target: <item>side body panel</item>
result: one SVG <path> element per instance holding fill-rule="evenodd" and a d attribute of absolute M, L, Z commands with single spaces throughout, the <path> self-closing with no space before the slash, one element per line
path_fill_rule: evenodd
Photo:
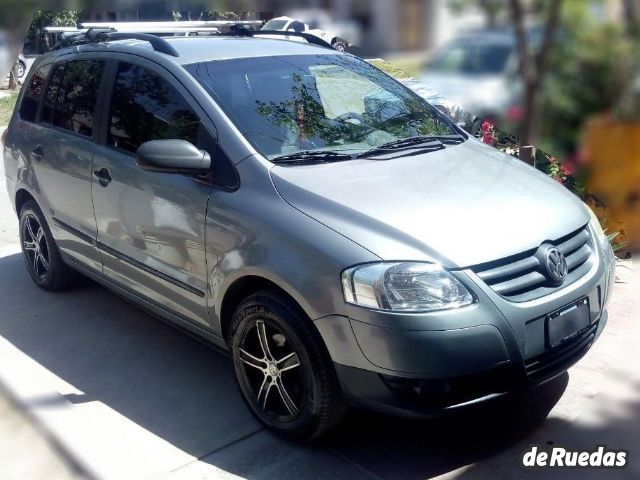
<path fill-rule="evenodd" d="M 41 121 L 39 113 L 36 122 L 28 122 L 21 119 L 17 111 L 10 127 L 10 151 L 6 160 L 13 162 L 8 170 L 15 170 L 10 195 L 14 195 L 19 188 L 29 192 L 37 201 L 48 221 L 49 225 L 62 253 L 95 269 L 101 269 L 100 255 L 95 245 L 96 227 L 91 196 L 91 180 L 92 158 L 94 146 L 92 138 L 75 134 Z M 44 64 L 37 63 L 31 71 L 36 71 Z"/>
<path fill-rule="evenodd" d="M 94 157 L 94 171 L 107 170 L 111 180 L 104 186 L 95 176 L 93 186 L 93 199 L 97 222 L 97 243 L 102 254 L 104 274 L 120 285 L 147 299 L 163 305 L 169 310 L 201 326 L 209 327 L 206 298 L 207 286 L 204 227 L 208 197 L 212 188 L 209 181 L 195 176 L 149 172 L 143 170 L 137 165 L 134 154 L 106 145 L 106 131 L 109 127 L 109 97 L 107 96 L 102 114 L 103 130 L 101 140 Z M 137 65 L 157 74 L 172 85 L 198 115 L 204 117 L 201 109 L 180 82 L 170 73 L 147 59 L 125 56 L 114 58 L 111 76 L 115 76 L 116 59 Z M 154 92 L 150 90 L 148 98 L 154 98 Z"/>

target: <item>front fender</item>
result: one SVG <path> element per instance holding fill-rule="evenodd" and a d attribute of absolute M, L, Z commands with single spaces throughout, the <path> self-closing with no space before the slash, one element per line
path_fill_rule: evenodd
<path fill-rule="evenodd" d="M 235 193 L 214 191 L 210 197 L 207 215 L 206 242 L 209 283 L 209 313 L 212 329 L 219 330 L 222 303 L 230 286 L 243 277 L 252 276 L 263 278 L 276 285 L 294 298 L 311 319 L 342 312 L 344 305 L 340 276 L 343 269 L 355 264 L 377 261 L 378 257 L 351 240 L 291 206 L 280 197 L 272 183 L 267 167 L 256 160 L 248 159 L 237 165 L 241 180 L 241 186 Z"/>

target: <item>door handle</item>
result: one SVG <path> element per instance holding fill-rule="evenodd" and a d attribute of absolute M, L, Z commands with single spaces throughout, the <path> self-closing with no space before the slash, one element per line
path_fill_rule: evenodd
<path fill-rule="evenodd" d="M 32 150 L 31 154 L 32 158 L 36 160 L 36 161 L 40 161 L 43 159 L 44 155 L 44 150 L 42 146 L 38 145 Z"/>
<path fill-rule="evenodd" d="M 102 169 L 93 171 L 94 175 L 98 178 L 99 184 L 104 187 L 108 186 L 108 185 L 112 180 L 112 179 L 109 172 L 106 168 L 102 168 Z"/>

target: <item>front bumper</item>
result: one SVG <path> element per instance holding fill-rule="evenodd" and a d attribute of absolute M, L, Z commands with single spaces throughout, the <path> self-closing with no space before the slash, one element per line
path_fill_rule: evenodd
<path fill-rule="evenodd" d="M 613 281 L 615 264 L 612 251 L 598 252 L 593 267 L 583 278 L 551 295 L 533 301 L 516 304 L 501 297 L 467 271 L 455 272 L 459 279 L 472 288 L 478 299 L 476 304 L 462 309 L 424 314 L 393 314 L 347 305 L 347 317 L 331 316 L 315 321 L 334 361 L 343 391 L 352 404 L 399 414 L 433 414 L 550 380 L 562 373 L 584 356 L 608 323 L 606 305 Z M 590 324 L 576 336 L 553 348 L 548 344 L 546 332 L 546 315 L 583 297 L 589 298 Z"/>
<path fill-rule="evenodd" d="M 499 364 L 485 370 L 458 376 L 442 377 L 410 377 L 396 374 L 385 374 L 336 364 L 336 368 L 343 390 L 350 404 L 373 410 L 405 416 L 432 416 L 463 408 L 515 391 L 535 386 L 556 378 L 581 359 L 589 350 L 607 323 L 607 310 L 599 318 L 589 329 L 573 339 L 539 356 L 523 361 L 510 361 Z"/>

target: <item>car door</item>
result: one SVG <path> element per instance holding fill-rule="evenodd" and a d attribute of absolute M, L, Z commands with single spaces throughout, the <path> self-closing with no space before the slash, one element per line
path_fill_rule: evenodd
<path fill-rule="evenodd" d="M 33 124 L 28 129 L 26 141 L 22 142 L 24 155 L 31 161 L 34 174 L 33 184 L 39 204 L 46 216 L 59 248 L 66 256 L 96 270 L 101 270 L 101 259 L 96 247 L 96 225 L 91 196 L 94 123 L 105 61 L 88 59 L 84 60 L 74 60 L 51 64 L 36 72 L 36 76 L 42 77 L 46 68 L 48 79 L 41 106 Z"/>
<path fill-rule="evenodd" d="M 212 188 L 211 179 L 193 175 L 160 173 L 144 171 L 136 164 L 135 151 L 145 141 L 164 139 L 184 139 L 204 149 L 213 139 L 195 111 L 189 94 L 175 78 L 152 63 L 141 60 L 142 64 L 121 61 L 114 64 L 113 86 L 105 115 L 102 143 L 94 158 L 93 200 L 97 221 L 97 238 L 103 261 L 103 272 L 114 282 L 149 302 L 192 322 L 208 325 L 206 298 L 207 282 L 204 234 L 207 203 Z"/>

